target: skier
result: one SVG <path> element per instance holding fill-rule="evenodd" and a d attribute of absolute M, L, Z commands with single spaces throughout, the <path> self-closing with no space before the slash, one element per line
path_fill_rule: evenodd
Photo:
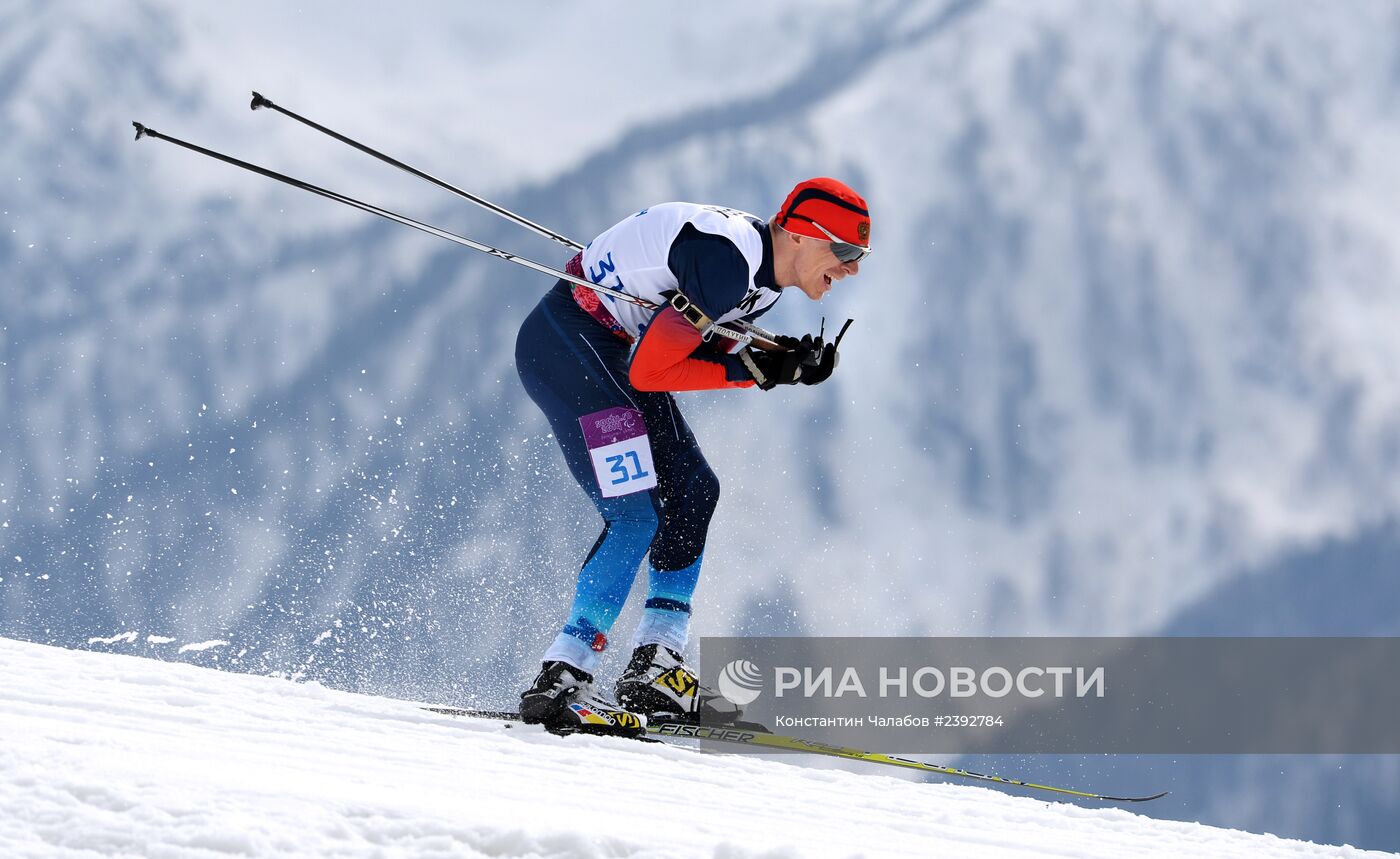
<path fill-rule="evenodd" d="M 701 687 L 683 657 L 708 528 L 720 487 L 670 392 L 819 383 L 829 378 L 837 363 L 837 344 L 811 337 L 779 337 L 780 351 L 765 351 L 706 334 L 709 325 L 756 319 L 776 302 L 784 288 L 791 287 L 818 301 L 839 281 L 856 273 L 869 250 L 870 220 L 865 200 L 848 186 L 832 178 L 815 178 L 796 185 L 770 223 L 730 208 L 675 202 L 653 206 L 626 218 L 596 238 L 566 265 L 567 272 L 660 305 L 651 311 L 560 279 L 523 322 L 516 343 L 516 366 L 526 391 L 547 417 L 569 468 L 603 517 L 603 531 L 582 565 L 568 619 L 544 654 L 541 672 L 521 695 L 521 718 L 556 730 L 637 735 L 645 731 L 640 715 L 738 717 L 726 700 Z M 613 689 L 617 704 L 593 686 L 593 674 L 643 558 L 650 552 L 648 593 L 629 663 Z"/>

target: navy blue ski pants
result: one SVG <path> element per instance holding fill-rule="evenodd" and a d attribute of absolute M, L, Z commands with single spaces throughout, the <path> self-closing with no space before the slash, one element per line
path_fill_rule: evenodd
<path fill-rule="evenodd" d="M 650 551 L 648 599 L 634 645 L 659 643 L 679 651 L 685 648 L 691 605 L 709 524 L 719 496 L 719 484 L 670 393 L 636 391 L 628 381 L 629 343 L 607 329 L 575 304 L 569 284 L 561 280 L 545 295 L 521 325 L 516 344 L 516 367 L 526 391 L 547 417 L 571 473 L 603 517 L 603 530 L 583 564 L 569 617 L 544 659 L 560 659 L 591 673 L 625 601 L 642 558 Z M 640 410 L 646 426 L 657 480 L 656 488 L 614 498 L 603 497 L 579 419 L 617 406 Z"/>

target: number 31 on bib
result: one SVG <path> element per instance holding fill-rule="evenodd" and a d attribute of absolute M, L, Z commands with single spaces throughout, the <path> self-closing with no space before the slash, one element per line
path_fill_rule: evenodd
<path fill-rule="evenodd" d="M 579 419 L 602 496 L 606 498 L 617 497 L 651 489 L 657 486 L 657 482 L 648 435 L 641 412 L 631 408 L 615 407 L 587 415 Z"/>

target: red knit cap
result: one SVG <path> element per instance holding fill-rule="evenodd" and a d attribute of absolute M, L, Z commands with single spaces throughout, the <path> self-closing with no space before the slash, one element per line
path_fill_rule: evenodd
<path fill-rule="evenodd" d="M 775 223 L 789 232 L 822 240 L 831 240 L 813 224 L 819 224 L 844 242 L 864 247 L 870 246 L 870 218 L 865 200 L 846 184 L 832 178 L 820 177 L 804 181 L 795 186 L 775 217 Z"/>

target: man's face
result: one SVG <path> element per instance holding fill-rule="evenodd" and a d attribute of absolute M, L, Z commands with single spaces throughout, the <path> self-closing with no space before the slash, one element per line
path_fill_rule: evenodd
<path fill-rule="evenodd" d="M 834 283 L 859 272 L 860 261 L 843 263 L 836 259 L 828 241 L 798 236 L 799 241 L 794 263 L 797 279 L 797 285 L 806 296 L 817 302 L 832 289 Z"/>

